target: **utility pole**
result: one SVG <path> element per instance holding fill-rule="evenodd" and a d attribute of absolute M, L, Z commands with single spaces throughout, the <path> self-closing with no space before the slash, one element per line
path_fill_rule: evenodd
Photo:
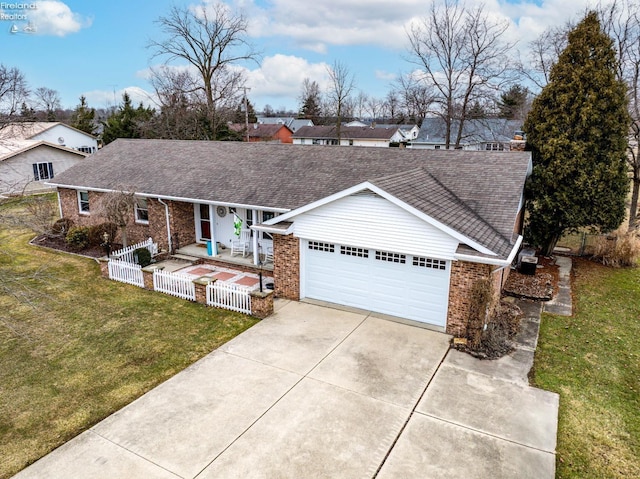
<path fill-rule="evenodd" d="M 251 88 L 246 87 L 242 87 L 244 91 L 244 100 L 245 118 L 246 140 L 248 143 L 249 141 L 249 131 L 248 112 L 248 106 L 247 91 L 251 91 Z"/>

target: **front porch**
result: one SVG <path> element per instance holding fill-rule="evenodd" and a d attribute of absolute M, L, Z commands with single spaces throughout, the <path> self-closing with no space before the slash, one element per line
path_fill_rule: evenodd
<path fill-rule="evenodd" d="M 231 249 L 227 248 L 223 249 L 219 248 L 217 255 L 208 255 L 207 244 L 193 243 L 180 248 L 175 251 L 174 255 L 181 255 L 205 260 L 207 262 L 215 264 L 226 264 L 240 266 L 247 268 L 253 271 L 260 271 L 260 265 L 256 266 L 254 262 L 253 252 L 244 257 L 241 254 L 231 255 Z M 264 262 L 266 258 L 265 254 L 261 252 L 258 257 L 262 263 L 262 270 L 268 272 L 273 272 L 273 263 L 270 261 L 266 263 Z"/>

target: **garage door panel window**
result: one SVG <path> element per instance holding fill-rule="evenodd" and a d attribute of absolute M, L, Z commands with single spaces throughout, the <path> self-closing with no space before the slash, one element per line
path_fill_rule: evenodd
<path fill-rule="evenodd" d="M 375 258 L 377 260 L 396 263 L 405 264 L 406 262 L 406 255 L 398 253 L 394 253 L 383 251 L 376 251 Z"/>
<path fill-rule="evenodd" d="M 344 246 L 340 246 L 340 254 L 350 256 L 354 256 L 364 258 L 368 258 L 369 254 L 368 249 L 354 247 Z"/>
<path fill-rule="evenodd" d="M 335 245 L 333 244 L 314 241 L 309 241 L 308 246 L 308 248 L 311 250 L 329 252 L 333 253 L 335 250 Z"/>
<path fill-rule="evenodd" d="M 429 258 L 424 257 L 420 257 L 414 256 L 412 262 L 413 266 L 431 268 L 433 269 L 446 270 L 446 261 Z"/>

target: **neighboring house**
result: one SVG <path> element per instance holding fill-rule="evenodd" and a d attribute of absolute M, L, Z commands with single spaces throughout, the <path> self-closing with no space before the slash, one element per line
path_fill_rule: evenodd
<path fill-rule="evenodd" d="M 98 150 L 98 145 L 96 137 L 60 122 L 25 122 L 23 123 L 14 123 L 7 125 L 0 130 L 0 142 L 11 140 L 26 140 L 41 141 L 79 151 L 88 154 L 94 153 Z"/>
<path fill-rule="evenodd" d="M 373 122 L 369 124 L 363 122 L 359 120 L 354 120 L 345 124 L 345 126 L 352 127 L 366 127 L 386 129 L 397 129 L 397 131 L 391 138 L 391 143 L 404 143 L 404 144 L 417 138 L 420 130 L 418 126 L 414 124 L 386 124 Z"/>
<path fill-rule="evenodd" d="M 522 135 L 522 122 L 518 120 L 494 119 L 470 119 L 465 121 L 459 149 L 470 150 L 499 151 L 509 151 L 511 147 L 511 141 Z M 445 139 L 446 126 L 444 121 L 441 117 L 424 119 L 417 137 L 409 143 L 408 147 L 416 149 L 444 149 L 446 145 Z M 451 141 L 450 148 L 454 148 L 455 141 L 458 133 L 458 121 L 452 123 Z"/>
<path fill-rule="evenodd" d="M 261 124 L 282 124 L 288 127 L 292 132 L 296 132 L 300 128 L 304 126 L 313 126 L 314 124 L 312 120 L 308 119 L 300 119 L 293 117 L 257 117 L 257 122 Z"/>
<path fill-rule="evenodd" d="M 293 132 L 286 125 L 280 124 L 263 124 L 256 123 L 252 124 L 249 124 L 248 134 L 249 138 L 248 142 L 261 142 L 292 143 L 292 136 Z M 247 138 L 247 130 L 245 124 L 237 123 L 233 123 L 229 125 L 230 129 L 239 133 L 243 136 L 245 142 Z"/>
<path fill-rule="evenodd" d="M 337 129 L 335 125 L 325 126 L 302 127 L 293 134 L 293 143 L 300 145 L 329 145 L 352 146 L 379 147 L 389 147 L 395 134 L 397 134 L 398 130 L 397 126 L 390 128 L 378 128 L 355 126 L 341 126 L 340 133 L 340 140 L 338 140 Z"/>
<path fill-rule="evenodd" d="M 82 160 L 89 154 L 97 151 L 97 143 L 95 138 L 61 123 L 49 122 L 30 122 L 9 124 L 0 129 L 0 194 L 18 194 L 24 192 L 36 192 L 50 189 L 44 183 Z"/>
<path fill-rule="evenodd" d="M 307 299 L 324 301 L 414 320 L 457 336 L 466 334 L 471 292 L 478 279 L 490 280 L 495 303 L 522 241 L 520 234 L 524 184 L 531 171 L 530 152 L 490 152 L 415 150 L 383 148 L 292 148 L 286 145 L 231 142 L 144 140 L 119 140 L 110 144 L 90 158 L 55 178 L 62 214 L 78 224 L 93 224 L 105 221 L 93 212 L 102 194 L 125 185 L 136 185 L 137 204 L 127 233 L 131 242 L 151 237 L 166 251 L 192 244 L 230 245 L 235 238 L 234 223 L 241 219 L 243 228 L 252 227 L 253 265 L 259 265 L 260 252 L 273 247 L 273 273 L 276 296 L 294 300 Z M 210 258 L 206 248 L 194 248 L 203 260 L 219 261 L 215 247 Z"/>

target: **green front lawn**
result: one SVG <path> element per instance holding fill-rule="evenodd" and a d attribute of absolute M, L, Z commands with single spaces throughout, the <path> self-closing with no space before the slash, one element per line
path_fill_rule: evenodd
<path fill-rule="evenodd" d="M 130 402 L 253 325 L 256 321 L 250 317 L 197 304 L 104 279 L 100 275 L 98 264 L 93 260 L 46 250 L 27 245 L 32 233 L 0 223 L 0 478 L 6 478 Z"/>
<path fill-rule="evenodd" d="M 535 386 L 560 393 L 560 410 L 557 455 L 557 477 L 582 479 L 640 477 L 640 268 L 628 269 L 612 269 L 578 259 L 574 264 L 574 317 L 562 317 L 544 313 L 535 361 L 533 380 Z"/>

